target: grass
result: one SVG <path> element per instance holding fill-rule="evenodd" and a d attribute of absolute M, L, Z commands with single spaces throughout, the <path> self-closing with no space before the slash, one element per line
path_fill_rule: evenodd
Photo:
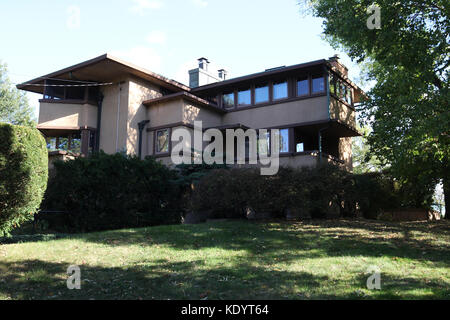
<path fill-rule="evenodd" d="M 265 299 L 450 299 L 450 223 L 446 221 L 437 222 L 393 223 L 359 220 L 334 220 L 330 221 L 282 222 L 259 222 L 235 221 L 213 222 L 197 225 L 182 225 L 123 230 L 69 236 L 61 239 L 0 245 L 0 299 Z M 68 265 L 79 265 L 81 269 L 81 290 L 68 290 L 66 286 Z M 377 265 L 381 271 L 381 290 L 367 290 L 366 283 L 368 266 Z"/>

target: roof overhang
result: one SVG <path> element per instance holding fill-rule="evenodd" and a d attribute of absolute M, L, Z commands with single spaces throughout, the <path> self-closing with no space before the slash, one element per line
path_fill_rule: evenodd
<path fill-rule="evenodd" d="M 280 80 L 288 76 L 296 74 L 300 70 L 312 70 L 310 71 L 319 70 L 323 70 L 322 67 L 326 65 L 327 60 L 323 59 L 318 60 L 286 67 L 278 68 L 272 70 L 256 73 L 210 84 L 190 89 L 193 94 L 201 93 L 204 94 L 204 93 L 217 92 L 233 88 L 237 86 L 244 86 L 249 85 L 254 82 L 260 82 L 271 81 L 276 80 L 279 76 Z"/>
<path fill-rule="evenodd" d="M 17 85 L 18 89 L 43 94 L 43 87 L 45 79 L 55 79 L 98 82 L 99 83 L 105 83 L 118 80 L 123 79 L 124 75 L 131 75 L 146 80 L 173 91 L 189 91 L 190 88 L 174 80 L 166 78 L 158 74 L 119 59 L 108 54 L 105 54 L 98 57 L 46 75 L 37 78 Z"/>
<path fill-rule="evenodd" d="M 226 111 L 220 108 L 215 104 L 184 91 L 180 92 L 145 101 L 144 100 L 143 105 L 150 107 L 151 106 L 171 101 L 178 100 L 185 100 L 193 103 L 201 107 L 204 107 L 217 112 L 222 113 L 226 113 Z"/>

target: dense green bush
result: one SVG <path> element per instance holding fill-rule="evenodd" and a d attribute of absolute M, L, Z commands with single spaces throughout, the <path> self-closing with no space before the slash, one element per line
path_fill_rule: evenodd
<path fill-rule="evenodd" d="M 315 218 L 325 218 L 333 203 L 341 208 L 341 213 L 345 213 L 345 200 L 352 199 L 341 186 L 352 183 L 348 173 L 334 166 L 322 166 L 317 168 L 306 168 L 302 169 L 280 168 L 278 174 L 273 176 L 262 176 L 258 169 L 244 169 L 216 170 L 201 179 L 195 184 L 192 196 L 192 210 L 196 212 L 212 211 L 212 217 L 244 217 L 247 207 L 259 213 L 269 214 L 273 217 L 284 217 L 287 209 L 299 211 L 306 211 Z"/>
<path fill-rule="evenodd" d="M 71 232 L 83 232 L 133 227 L 139 227 L 163 224 L 179 223 L 181 219 L 179 203 L 180 189 L 176 183 L 177 175 L 175 171 L 168 168 L 150 157 L 143 160 L 133 156 L 128 156 L 118 153 L 111 156 L 101 152 L 86 158 L 78 158 L 74 160 L 65 162 L 55 162 L 55 175 L 51 178 L 44 203 L 44 208 L 52 210 L 61 210 L 67 212 L 66 222 L 62 231 Z"/>
<path fill-rule="evenodd" d="M 411 192 L 412 186 L 395 180 L 388 173 L 374 173 L 355 175 L 336 166 L 330 165 L 324 165 L 316 167 L 299 169 L 280 168 L 278 174 L 273 176 L 262 176 L 258 169 L 243 169 L 215 170 L 198 180 L 193 189 L 191 201 L 191 210 L 203 214 L 208 211 L 210 217 L 244 217 L 248 207 L 259 213 L 269 213 L 271 217 L 284 217 L 287 211 L 299 213 L 303 216 L 308 216 L 314 218 L 324 218 L 332 216 L 350 217 L 363 216 L 367 218 L 375 219 L 384 211 L 405 207 L 417 207 L 421 203 L 426 203 L 427 192 L 418 193 Z"/>
<path fill-rule="evenodd" d="M 33 215 L 39 207 L 46 188 L 48 176 L 48 155 L 45 141 L 39 131 L 31 128 L 0 123 L 0 236 L 7 235 L 13 228 L 18 226 L 22 223 L 33 218 Z"/>

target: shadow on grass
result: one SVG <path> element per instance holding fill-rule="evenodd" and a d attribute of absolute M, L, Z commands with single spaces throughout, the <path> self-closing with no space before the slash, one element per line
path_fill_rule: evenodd
<path fill-rule="evenodd" d="M 218 267 L 214 269 L 202 269 L 202 261 L 172 263 L 162 260 L 156 261 L 152 264 L 140 267 L 124 268 L 105 268 L 93 266 L 81 266 L 81 290 L 69 290 L 66 285 L 67 277 L 66 272 L 68 265 L 37 260 L 30 260 L 19 263 L 10 263 L 0 262 L 0 296 L 7 296 L 13 299 L 155 299 L 159 300 L 172 299 L 191 299 L 198 300 L 206 298 L 215 300 L 226 299 L 285 299 L 299 297 L 299 290 L 306 293 L 310 290 L 316 290 L 328 278 L 315 276 L 305 272 L 268 271 L 263 268 L 252 266 L 244 263 L 228 267 Z"/>
<path fill-rule="evenodd" d="M 315 276 L 309 273 L 303 272 L 271 271 L 242 262 L 230 267 L 223 266 L 212 269 L 202 269 L 203 261 L 182 262 L 172 263 L 166 260 L 158 260 L 148 265 L 129 268 L 89 266 L 81 265 L 81 290 L 69 290 L 66 285 L 67 277 L 66 272 L 68 265 L 37 260 L 28 260 L 20 263 L 12 263 L 0 262 L 0 295 L 15 299 L 144 299 L 164 300 L 168 299 L 217 300 L 225 299 L 229 300 L 252 299 L 259 300 L 268 299 L 272 300 L 283 299 L 412 299 L 450 299 L 449 289 L 445 282 L 420 280 L 411 278 L 399 278 L 382 275 L 382 290 L 368 292 L 365 288 L 366 275 L 347 282 L 335 283 L 326 276 Z"/>
<path fill-rule="evenodd" d="M 288 223 L 284 222 L 266 223 L 239 222 L 235 221 L 210 223 L 198 225 L 166 226 L 152 228 L 112 231 L 82 235 L 78 235 L 82 241 L 98 243 L 113 246 L 124 246 L 131 245 L 150 246 L 154 245 L 165 246 L 182 251 L 209 248 L 218 248 L 227 250 L 246 251 L 250 257 L 269 263 L 275 259 L 279 262 L 283 261 L 287 262 L 304 258 L 354 256 L 403 258 L 428 262 L 437 267 L 450 267 L 450 247 L 448 243 L 443 245 L 434 243 L 435 239 L 447 234 L 449 224 L 443 224 L 441 229 L 429 230 L 427 224 L 424 229 L 417 225 L 389 224 L 379 222 L 343 221 L 336 221 L 312 221 L 300 223 Z M 410 232 L 419 231 L 433 236 L 433 241 L 429 239 L 416 239 Z"/>

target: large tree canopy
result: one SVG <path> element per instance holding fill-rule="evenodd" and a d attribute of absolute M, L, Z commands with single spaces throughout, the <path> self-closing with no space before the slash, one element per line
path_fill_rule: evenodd
<path fill-rule="evenodd" d="M 450 207 L 449 172 L 448 159 L 450 151 L 449 122 L 449 84 L 448 80 L 450 61 L 450 23 L 450 2 L 446 0 L 378 0 L 375 4 L 379 7 L 380 28 L 369 28 L 367 21 L 372 21 L 376 12 L 369 9 L 374 2 L 365 0 L 308 0 L 308 4 L 315 16 L 323 18 L 324 33 L 327 39 L 336 47 L 343 49 L 353 59 L 366 65 L 368 80 L 374 80 L 374 86 L 367 94 L 368 98 L 362 105 L 359 112 L 366 125 L 370 125 L 373 129 L 368 138 L 371 152 L 380 160 L 391 165 L 392 170 L 398 177 L 429 186 L 431 181 L 443 181 L 447 208 Z"/>
<path fill-rule="evenodd" d="M 35 126 L 33 110 L 29 105 L 25 92 L 20 92 L 10 81 L 7 75 L 7 70 L 6 65 L 0 63 L 0 122 L 4 122 L 17 125 Z"/>

